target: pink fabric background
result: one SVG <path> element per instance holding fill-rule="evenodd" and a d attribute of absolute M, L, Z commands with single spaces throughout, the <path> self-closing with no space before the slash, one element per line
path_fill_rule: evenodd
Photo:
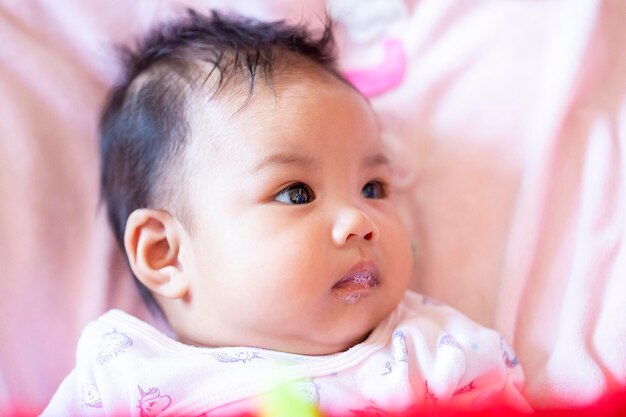
<path fill-rule="evenodd" d="M 533 405 L 585 404 L 626 382 L 626 143 L 626 3 L 619 0 L 555 1 L 348 1 L 329 4 L 338 24 L 341 63 L 346 71 L 371 73 L 383 70 L 384 45 L 390 39 L 403 50 L 407 63 L 399 78 L 372 97 L 394 162 L 403 212 L 417 248 L 414 288 L 454 305 L 474 319 L 503 333 L 512 343 L 527 374 L 527 394 Z M 129 42 L 159 20 L 179 12 L 182 4 L 225 7 L 227 1 L 44 1 L 0 2 L 0 333 L 0 411 L 14 403 L 42 409 L 72 364 L 75 343 L 83 325 L 113 305 L 146 318 L 98 203 L 97 117 L 106 93 L 118 72 L 111 44 Z M 322 2 L 256 1 L 237 2 L 238 9 L 252 15 L 318 21 L 326 6 Z"/>

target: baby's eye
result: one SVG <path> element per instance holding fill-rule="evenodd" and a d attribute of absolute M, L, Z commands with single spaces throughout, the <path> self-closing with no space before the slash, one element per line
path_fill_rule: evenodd
<path fill-rule="evenodd" d="M 385 186 L 382 182 L 378 181 L 370 181 L 362 188 L 361 193 L 364 198 L 373 199 L 381 199 L 386 197 L 386 190 Z"/>
<path fill-rule="evenodd" d="M 312 190 L 306 185 L 302 183 L 296 183 L 287 187 L 281 191 L 276 195 L 275 200 L 279 201 L 286 204 L 293 204 L 293 205 L 310 203 L 314 199 L 314 195 Z"/>

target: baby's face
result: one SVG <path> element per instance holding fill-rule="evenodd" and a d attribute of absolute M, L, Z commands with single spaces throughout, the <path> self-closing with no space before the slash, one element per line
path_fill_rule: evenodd
<path fill-rule="evenodd" d="M 259 81 L 250 104 L 233 116 L 242 103 L 238 101 L 231 106 L 208 104 L 192 118 L 191 168 L 188 204 L 194 224 L 181 253 L 181 263 L 190 285 L 187 315 L 174 320 L 181 340 L 198 345 L 213 346 L 245 345 L 304 354 L 328 354 L 344 350 L 359 342 L 396 307 L 408 285 L 412 260 L 410 244 L 390 193 L 390 171 L 384 155 L 375 118 L 367 102 L 352 89 L 328 75 L 323 74 L 295 82 L 276 84 L 277 96 Z M 202 133 L 215 129 L 216 123 L 221 126 L 217 137 L 205 138 Z"/>

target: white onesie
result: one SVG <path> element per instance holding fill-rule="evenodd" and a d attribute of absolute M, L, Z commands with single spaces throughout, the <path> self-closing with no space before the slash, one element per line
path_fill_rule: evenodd
<path fill-rule="evenodd" d="M 302 396 L 322 410 L 342 415 L 353 415 L 380 410 L 402 411 L 410 407 L 431 404 L 467 409 L 476 409 L 506 405 L 522 410 L 531 410 L 519 391 L 523 383 L 523 373 L 514 354 L 498 333 L 478 325 L 452 308 L 412 292 L 408 292 L 394 312 L 375 328 L 365 341 L 343 352 L 325 356 L 307 356 L 247 347 L 202 348 L 185 345 L 170 338 L 146 323 L 119 310 L 111 310 L 85 327 L 78 344 L 76 366 L 63 382 L 44 412 L 44 416 L 144 416 L 221 415 L 256 411 L 265 394 L 280 387 Z"/>

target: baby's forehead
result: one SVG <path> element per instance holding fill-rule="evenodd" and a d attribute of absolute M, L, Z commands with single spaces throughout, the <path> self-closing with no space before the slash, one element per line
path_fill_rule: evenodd
<path fill-rule="evenodd" d="M 328 127 L 342 122 L 344 118 L 352 117 L 360 126 L 355 129 L 369 130 L 368 135 L 378 136 L 379 130 L 377 120 L 369 103 L 351 86 L 324 71 L 310 72 L 291 72 L 281 74 L 270 83 L 265 80 L 258 80 L 251 94 L 246 90 L 246 86 L 238 85 L 225 87 L 218 95 L 205 91 L 196 92 L 189 105 L 188 118 L 196 152 L 208 146 L 213 150 L 221 148 L 224 143 L 234 142 L 253 150 L 257 144 L 253 138 L 262 138 L 265 143 L 286 143 L 273 138 L 279 136 L 315 139 L 314 135 L 304 136 L 301 130 L 316 131 L 329 130 Z M 334 103 L 341 103 L 336 112 L 320 111 Z M 314 114 L 310 117 L 305 117 L 303 113 Z"/>
<path fill-rule="evenodd" d="M 207 139 L 228 132 L 232 123 L 244 117 L 262 129 L 262 120 L 270 115 L 274 117 L 292 110 L 284 106 L 284 98 L 296 96 L 307 97 L 314 91 L 342 92 L 348 94 L 358 94 L 352 87 L 323 68 L 305 61 L 301 62 L 294 61 L 290 67 L 283 66 L 275 68 L 273 74 L 252 79 L 230 75 L 223 78 L 211 71 L 210 67 L 204 69 L 208 74 L 201 73 L 198 77 L 204 77 L 204 81 L 192 87 L 189 94 L 185 117 L 190 128 L 195 134 Z"/>

